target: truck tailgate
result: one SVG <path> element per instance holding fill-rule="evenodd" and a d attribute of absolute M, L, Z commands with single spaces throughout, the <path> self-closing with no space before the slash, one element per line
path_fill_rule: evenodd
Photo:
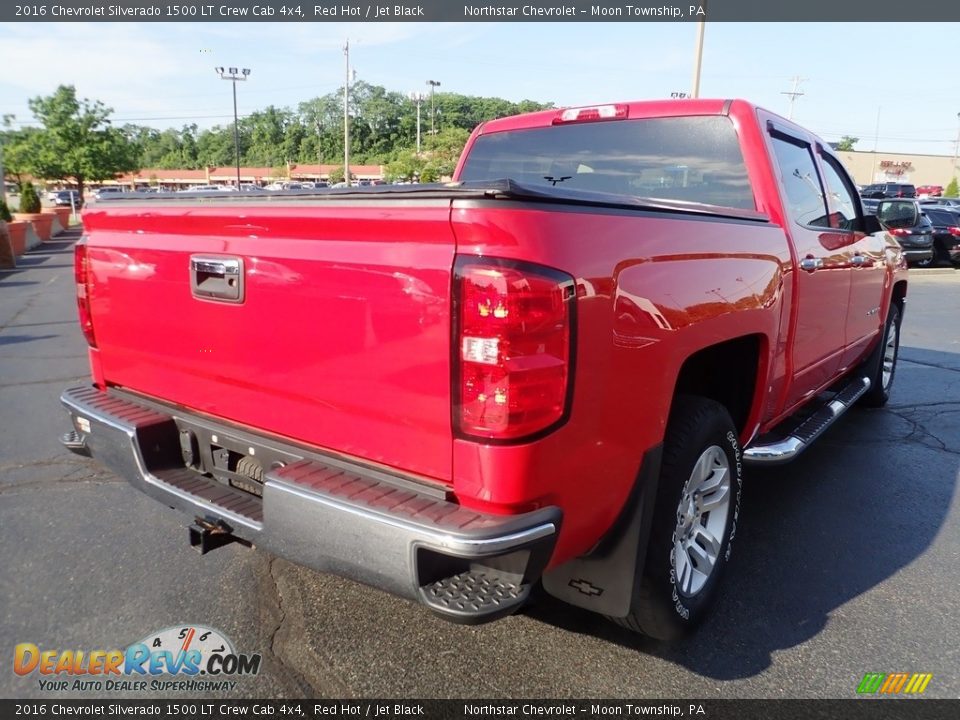
<path fill-rule="evenodd" d="M 204 205 L 103 203 L 83 215 L 88 238 L 91 313 L 105 381 L 265 432 L 449 483 L 451 478 L 450 363 L 450 286 L 455 245 L 450 226 L 450 201 L 439 199 L 384 203 L 374 201 L 237 203 Z"/>

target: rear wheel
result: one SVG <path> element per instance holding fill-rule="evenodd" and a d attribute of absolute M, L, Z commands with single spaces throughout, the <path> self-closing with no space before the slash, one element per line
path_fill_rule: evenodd
<path fill-rule="evenodd" d="M 632 630 L 660 639 L 673 639 L 692 629 L 706 617 L 716 596 L 720 577 L 729 557 L 738 517 L 742 483 L 740 453 L 736 429 L 726 408 L 713 400 L 692 396 L 681 396 L 676 399 L 667 428 L 662 466 L 647 553 L 641 576 L 636 579 L 629 616 L 615 620 Z"/>
<path fill-rule="evenodd" d="M 872 385 L 862 398 L 863 404 L 869 407 L 880 407 L 886 404 L 889 399 L 895 375 L 898 356 L 901 320 L 901 313 L 900 306 L 895 302 L 891 304 L 881 341 L 868 359 L 865 366 Z"/>

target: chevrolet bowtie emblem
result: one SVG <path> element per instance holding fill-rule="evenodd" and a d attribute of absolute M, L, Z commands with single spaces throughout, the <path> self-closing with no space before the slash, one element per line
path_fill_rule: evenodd
<path fill-rule="evenodd" d="M 589 596 L 600 596 L 604 591 L 603 589 L 595 586 L 588 581 L 580 579 L 570 580 L 568 585 L 578 591 Z"/>

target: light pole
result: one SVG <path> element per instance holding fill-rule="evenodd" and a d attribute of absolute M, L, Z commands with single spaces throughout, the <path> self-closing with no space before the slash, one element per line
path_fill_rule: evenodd
<path fill-rule="evenodd" d="M 409 95 L 410 100 L 415 103 L 416 107 L 416 151 L 419 156 L 421 150 L 421 105 L 424 98 L 423 93 L 413 92 Z"/>
<path fill-rule="evenodd" d="M 214 68 L 223 80 L 232 81 L 233 96 L 234 126 L 236 163 L 237 190 L 238 192 L 241 186 L 239 136 L 237 104 L 236 85 L 236 81 L 246 81 L 251 72 L 249 68 L 243 68 L 238 72 L 238 68 L 232 67 L 225 69 L 223 66 Z"/>
<path fill-rule="evenodd" d="M 958 154 L 960 154 L 960 112 L 957 113 L 958 125 L 958 130 L 957 139 L 955 143 L 955 148 L 953 161 L 953 165 L 954 175 L 956 175 L 957 169 L 958 158 Z"/>
<path fill-rule="evenodd" d="M 349 40 L 347 40 L 343 49 L 345 57 L 345 73 L 344 96 L 344 181 L 349 187 L 350 183 L 349 154 L 350 137 L 349 130 L 349 118 L 348 109 L 349 97 L 350 75 L 349 46 Z"/>
<path fill-rule="evenodd" d="M 6 189 L 5 170 L 3 164 L 3 142 L 1 137 L 0 139 L 0 201 L 6 201 Z M 3 126 L 9 128 L 14 120 L 16 115 L 10 114 L 5 114 L 3 117 Z"/>
<path fill-rule="evenodd" d="M 440 82 L 433 80 L 427 80 L 426 83 L 430 88 L 431 118 L 431 135 L 435 135 L 435 117 L 434 94 L 435 88 L 441 86 Z"/>

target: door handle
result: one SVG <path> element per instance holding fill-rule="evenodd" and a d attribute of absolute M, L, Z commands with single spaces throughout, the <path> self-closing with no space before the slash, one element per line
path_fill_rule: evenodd
<path fill-rule="evenodd" d="M 812 272 L 823 267 L 824 263 L 822 258 L 807 257 L 802 259 L 799 264 L 801 269 L 810 272 Z"/>
<path fill-rule="evenodd" d="M 190 259 L 190 283 L 193 296 L 202 299 L 236 303 L 244 302 L 244 271 L 242 258 L 192 255 Z"/>
<path fill-rule="evenodd" d="M 872 266 L 874 261 L 862 255 L 857 254 L 853 257 L 851 261 L 852 265 L 856 267 Z"/>

